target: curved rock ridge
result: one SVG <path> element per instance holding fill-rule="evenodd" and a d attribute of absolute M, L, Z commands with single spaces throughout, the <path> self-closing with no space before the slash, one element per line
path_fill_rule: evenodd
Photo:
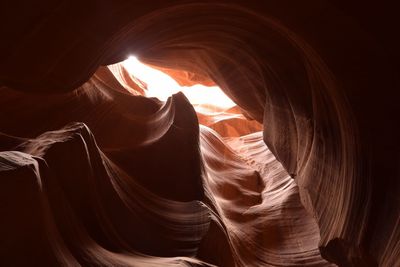
<path fill-rule="evenodd" d="M 127 162 L 113 161 L 99 149 L 90 130 L 83 123 L 72 123 L 59 130 L 46 132 L 36 138 L 25 140 L 12 151 L 1 152 L 2 200 L 5 206 L 7 233 L 3 242 L 8 249 L 2 252 L 2 263 L 17 266 L 32 265 L 93 266 L 208 266 L 205 262 L 223 266 L 278 266 L 283 264 L 289 266 L 329 266 L 319 255 L 318 246 L 319 235 L 317 225 L 300 204 L 296 185 L 262 142 L 262 132 L 240 137 L 234 137 L 223 140 L 221 136 L 209 128 L 201 125 L 200 140 L 200 149 L 204 166 L 203 179 L 204 189 L 207 193 L 202 204 L 193 195 L 191 200 L 182 202 L 163 197 L 152 185 L 144 186 L 135 169 L 142 170 L 146 179 L 152 177 L 148 166 L 131 158 L 132 150 L 124 151 Z M 182 191 L 189 191 L 184 183 L 176 185 Z M 25 253 L 25 257 L 16 260 L 16 253 Z M 158 181 L 165 179 L 163 169 L 159 174 Z M 111 151 L 111 158 L 115 158 L 115 151 Z M 185 258 L 184 255 L 200 258 Z M 220 251 L 228 255 L 219 255 Z M 184 163 L 191 163 L 189 158 Z M 149 165 L 151 160 L 145 158 Z M 163 190 L 170 190 L 164 186 Z"/>
<path fill-rule="evenodd" d="M 185 255 L 193 255 L 193 244 L 199 243 L 199 237 L 207 228 L 208 218 L 205 214 L 205 210 L 197 201 L 179 202 L 158 198 L 136 183 L 111 163 L 98 148 L 89 130 L 84 124 L 76 123 L 54 132 L 47 132 L 37 138 L 21 144 L 19 148 L 22 152 L 13 151 L 1 152 L 1 168 L 2 192 L 0 196 L 6 212 L 2 230 L 5 231 L 1 253 L 1 263 L 6 266 L 167 266 L 207 266 L 197 260 L 184 257 L 160 257 L 148 256 L 137 251 L 151 250 L 153 255 L 171 253 Z M 142 211 L 147 207 L 146 216 Z M 184 227 L 178 226 L 184 222 Z"/>
<path fill-rule="evenodd" d="M 193 244 L 198 243 L 202 233 L 207 229 L 208 220 L 204 208 L 195 201 L 179 202 L 158 198 L 142 187 L 110 163 L 97 147 L 86 125 L 77 123 L 54 132 L 47 132 L 37 138 L 21 144 L 20 149 L 26 152 L 1 152 L 2 203 L 7 204 L 6 216 L 7 238 L 3 241 L 6 249 L 1 252 L 2 264 L 17 266 L 53 266 L 57 265 L 70 266 L 184 266 L 203 265 L 198 261 L 184 257 L 166 258 L 147 256 L 134 250 L 151 250 L 153 254 L 173 254 L 189 255 L 193 254 Z M 69 165 L 63 164 L 64 160 L 68 161 Z M 18 253 L 23 253 L 25 257 L 20 257 Z"/>
<path fill-rule="evenodd" d="M 337 266 L 322 259 L 318 249 L 319 235 L 319 229 L 314 219 L 309 215 L 301 204 L 297 185 L 271 153 L 263 141 L 262 131 L 239 137 L 223 138 L 209 128 L 201 126 L 201 148 L 206 171 L 204 184 L 215 215 L 229 242 L 233 259 L 237 266 Z M 219 260 L 215 260 L 217 265 L 226 266 Z M 209 237 L 209 247 L 215 239 Z"/>

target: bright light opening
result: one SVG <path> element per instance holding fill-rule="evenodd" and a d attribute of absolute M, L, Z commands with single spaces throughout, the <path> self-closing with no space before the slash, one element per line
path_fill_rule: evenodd
<path fill-rule="evenodd" d="M 224 109 L 228 109 L 237 105 L 227 96 L 223 92 L 218 86 L 206 86 L 199 84 L 191 86 L 180 86 L 172 77 L 161 71 L 152 68 L 142 63 L 135 56 L 131 56 L 123 62 L 123 65 L 129 73 L 146 84 L 145 96 L 150 97 L 155 97 L 165 102 L 169 96 L 178 92 L 182 92 L 193 105 L 210 105 Z"/>

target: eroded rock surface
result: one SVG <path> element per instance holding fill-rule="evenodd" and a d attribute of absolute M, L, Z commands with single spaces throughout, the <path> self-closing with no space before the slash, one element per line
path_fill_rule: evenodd
<path fill-rule="evenodd" d="M 118 1 L 10 2 L 2 11 L 0 59 L 0 126 L 1 222 L 0 265 L 73 266 L 185 266 L 207 264 L 229 266 L 399 266 L 400 237 L 399 131 L 396 67 L 386 53 L 394 56 L 373 32 L 363 29 L 368 19 L 358 22 L 346 13 L 347 4 L 308 0 L 297 3 L 290 1 Z M 131 54 L 174 75 L 181 84 L 217 84 L 239 105 L 235 108 L 207 115 L 192 106 L 182 94 L 175 94 L 166 102 L 144 97 L 137 80 L 122 69 L 107 66 L 121 61 Z M 394 25 L 384 25 L 384 15 L 377 15 L 376 24 L 383 34 Z"/>

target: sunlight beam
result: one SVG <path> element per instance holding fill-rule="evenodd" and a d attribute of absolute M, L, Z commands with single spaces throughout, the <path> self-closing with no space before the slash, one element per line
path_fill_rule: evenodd
<path fill-rule="evenodd" d="M 194 105 L 210 105 L 225 109 L 228 109 L 237 105 L 217 86 L 206 86 L 199 84 L 191 86 L 181 86 L 171 77 L 165 73 L 156 69 L 154 69 L 142 63 L 135 56 L 131 56 L 123 62 L 123 65 L 129 73 L 138 79 L 147 84 L 145 92 L 146 92 L 145 97 L 155 97 L 162 101 L 166 101 L 171 95 L 180 92 L 184 93 L 190 102 Z"/>

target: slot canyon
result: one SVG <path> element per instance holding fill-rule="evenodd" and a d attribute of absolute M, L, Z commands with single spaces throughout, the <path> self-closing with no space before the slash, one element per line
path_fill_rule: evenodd
<path fill-rule="evenodd" d="M 0 266 L 89 266 L 164 267 L 209 266 L 232 267 L 291 266 L 400 267 L 400 105 L 398 100 L 400 55 L 398 8 L 388 0 L 381 1 L 307 0 L 302 1 L 276 0 L 146 0 L 41 0 L 35 1 L 5 0 L 0 6 Z"/>

